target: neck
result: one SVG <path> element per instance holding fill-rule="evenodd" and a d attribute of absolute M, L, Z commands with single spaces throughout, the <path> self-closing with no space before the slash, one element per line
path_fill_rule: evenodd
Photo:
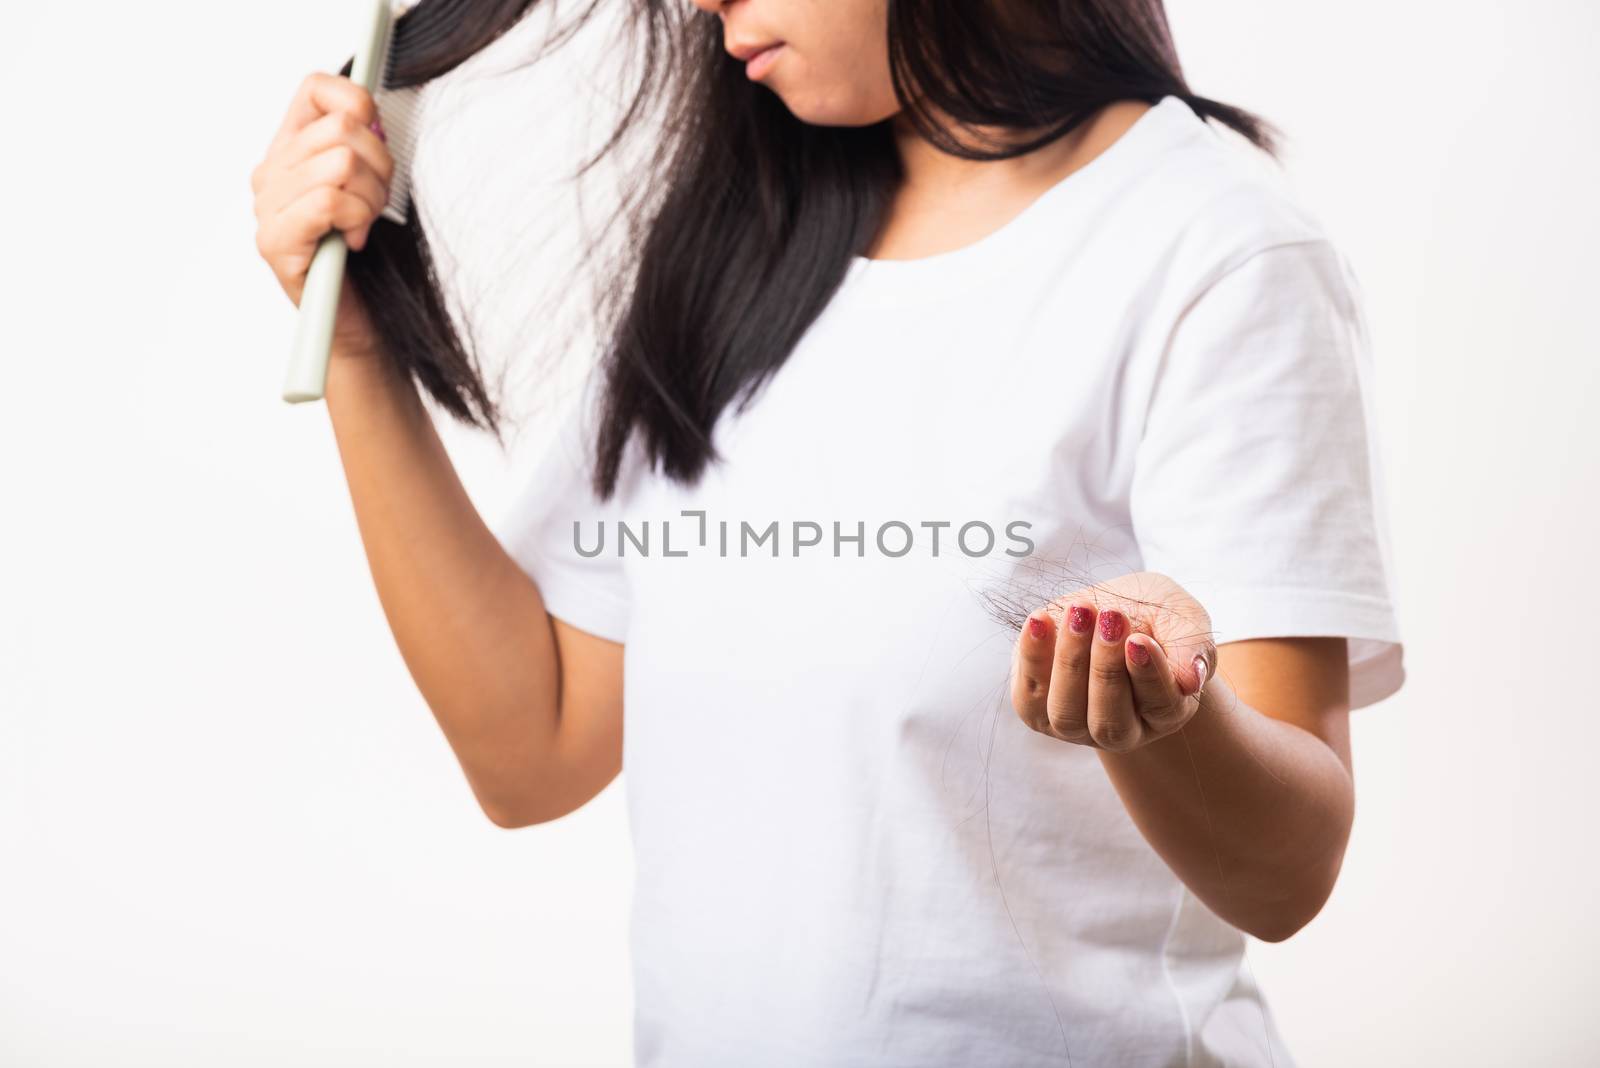
<path fill-rule="evenodd" d="M 893 117 L 891 124 L 905 177 L 898 195 L 919 202 L 932 203 L 975 196 L 1003 200 L 1034 196 L 1092 160 L 1123 134 L 1151 106 L 1140 101 L 1118 101 L 1099 110 L 1068 133 L 1019 157 L 990 161 L 967 160 L 942 151 L 919 135 L 904 109 Z M 952 133 L 966 144 L 1020 143 L 1022 136 L 990 127 L 952 127 Z M 948 121 L 940 117 L 940 122 L 950 128 Z"/>
<path fill-rule="evenodd" d="M 964 246 L 993 231 L 1074 171 L 1087 164 L 1119 138 L 1151 106 L 1137 100 L 1113 103 L 1090 116 L 1071 132 L 1020 156 L 992 161 L 969 160 L 943 152 L 920 136 L 904 111 L 893 117 L 892 128 L 903 166 L 903 181 L 893 196 L 880 228 L 863 254 L 874 259 L 918 258 Z M 964 144 L 992 135 L 986 144 L 1016 144 L 1018 135 L 969 128 L 954 131 Z"/>

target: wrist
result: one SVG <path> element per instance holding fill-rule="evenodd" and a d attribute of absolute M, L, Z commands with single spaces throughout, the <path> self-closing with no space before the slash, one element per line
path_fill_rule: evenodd
<path fill-rule="evenodd" d="M 325 388 L 326 403 L 336 416 L 341 411 L 373 411 L 377 403 L 388 401 L 398 402 L 403 408 L 421 410 L 421 400 L 409 375 L 403 373 L 383 353 L 359 354 L 354 350 L 336 351 L 330 357 Z"/>
<path fill-rule="evenodd" d="M 1239 708 L 1236 692 L 1220 677 L 1213 676 L 1207 679 L 1200 693 L 1196 710 L 1178 729 L 1126 752 L 1099 750 L 1102 760 L 1108 767 L 1135 768 L 1155 766 L 1180 765 L 1187 771 L 1191 757 L 1191 744 L 1215 735 L 1218 729 L 1230 725 L 1227 717 Z"/>

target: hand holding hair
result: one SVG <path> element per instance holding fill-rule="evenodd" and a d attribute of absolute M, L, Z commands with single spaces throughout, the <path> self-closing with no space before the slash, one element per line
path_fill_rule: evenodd
<path fill-rule="evenodd" d="M 1345 685 L 1347 654 L 1343 639 L 1289 638 L 1239 643 L 1254 648 L 1236 654 L 1235 666 L 1244 668 L 1246 699 L 1231 679 L 1217 678 L 1218 654 L 1208 613 L 1188 592 L 1163 573 L 1138 572 L 1066 594 L 1029 614 L 1016 647 L 1012 700 L 1021 719 L 1037 732 L 1098 750 L 1102 766 L 1142 835 L 1185 884 L 1220 917 L 1257 937 L 1276 942 L 1294 933 L 1319 912 L 1337 878 L 1353 815 Z M 1262 679 L 1293 680 L 1264 688 Z"/>
<path fill-rule="evenodd" d="M 1032 729 L 1062 740 L 1114 752 L 1127 752 L 1178 731 L 1200 708 L 1199 692 L 1215 671 L 1217 655 L 1206 610 L 1170 577 L 1154 572 L 1137 572 L 1060 597 L 1029 615 L 1018 640 L 1013 677 L 1013 704 L 1018 714 Z"/>

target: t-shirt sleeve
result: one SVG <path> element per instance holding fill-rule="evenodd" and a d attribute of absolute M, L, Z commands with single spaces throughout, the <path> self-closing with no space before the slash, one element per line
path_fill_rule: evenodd
<path fill-rule="evenodd" d="M 521 568 L 536 582 L 549 614 L 585 631 L 619 643 L 625 640 L 630 604 L 627 576 L 615 551 L 596 551 L 599 544 L 610 550 L 620 510 L 618 495 L 601 502 L 591 487 L 596 388 L 596 375 L 590 375 L 574 401 L 567 403 L 554 433 L 505 512 L 490 526 L 496 537 Z"/>
<path fill-rule="evenodd" d="M 1405 680 L 1379 451 L 1374 433 L 1370 345 L 1356 277 L 1338 250 L 1324 238 L 1275 245 L 1246 254 L 1203 286 L 1178 317 L 1163 348 L 1134 462 L 1130 494 L 1131 521 L 1145 569 L 1167 574 L 1208 609 L 1216 642 L 1272 637 L 1344 636 L 1348 641 L 1352 709 L 1375 703 L 1397 691 Z"/>

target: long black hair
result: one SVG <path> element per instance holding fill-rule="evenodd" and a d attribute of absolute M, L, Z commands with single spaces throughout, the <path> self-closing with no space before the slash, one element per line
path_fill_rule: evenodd
<path fill-rule="evenodd" d="M 724 51 L 721 20 L 680 0 L 627 0 L 626 43 L 639 77 L 617 125 L 580 174 L 618 146 L 641 115 L 663 108 L 659 137 L 626 187 L 617 216 L 626 220 L 625 262 L 609 264 L 598 300 L 604 384 L 592 485 L 602 499 L 612 495 L 626 445 L 638 433 L 650 463 L 674 480 L 691 485 L 714 459 L 712 428 L 729 403 L 744 405 L 785 360 L 875 235 L 903 173 L 888 121 L 860 127 L 822 127 L 797 120 L 773 90 L 745 78 L 741 64 Z M 1188 91 L 1160 0 L 887 0 L 889 59 L 895 92 L 918 131 L 941 150 L 970 160 L 1017 157 L 1067 134 L 1110 103 L 1178 96 L 1205 119 L 1216 119 L 1274 157 L 1281 133 L 1258 116 Z M 383 349 L 453 418 L 501 436 L 502 412 L 448 313 L 416 209 L 403 226 L 379 219 L 365 248 L 349 257 L 349 277 L 372 316 Z M 423 0 L 397 20 L 389 88 L 421 85 L 452 71 L 518 24 L 539 0 Z M 933 116 L 943 114 L 958 128 L 993 127 L 1015 135 L 986 145 L 964 142 Z M 601 5 L 593 1 L 549 41 L 563 44 Z"/>

